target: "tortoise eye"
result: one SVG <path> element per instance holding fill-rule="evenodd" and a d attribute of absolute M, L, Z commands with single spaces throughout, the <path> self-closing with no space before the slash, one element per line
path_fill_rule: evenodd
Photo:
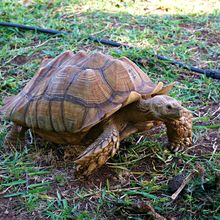
<path fill-rule="evenodd" d="M 172 107 L 169 103 L 166 107 L 168 108 L 166 109 L 172 109 Z"/>

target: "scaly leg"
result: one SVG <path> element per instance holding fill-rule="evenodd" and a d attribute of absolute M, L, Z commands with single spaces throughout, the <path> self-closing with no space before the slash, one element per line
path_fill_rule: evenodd
<path fill-rule="evenodd" d="M 109 158 L 114 156 L 116 152 L 119 148 L 119 133 L 117 129 L 114 125 L 108 125 L 104 130 L 102 134 L 79 156 L 75 162 L 77 164 L 76 173 L 77 176 L 87 176 L 91 174 L 94 170 L 102 166 Z"/>
<path fill-rule="evenodd" d="M 192 145 L 192 114 L 190 111 L 186 110 L 185 110 L 181 118 L 176 120 L 173 120 L 165 122 L 167 128 L 167 132 L 169 144 L 168 146 L 170 149 L 170 150 L 175 152 L 184 150 Z"/>
<path fill-rule="evenodd" d="M 9 149 L 9 150 L 14 148 L 16 149 L 21 146 L 21 145 L 25 143 L 25 133 L 27 129 L 27 128 L 14 124 L 7 134 L 5 138 L 3 146 L 7 149 Z"/>

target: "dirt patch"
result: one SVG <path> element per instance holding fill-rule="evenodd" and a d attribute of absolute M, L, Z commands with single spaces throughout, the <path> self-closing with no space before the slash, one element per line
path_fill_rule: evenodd
<path fill-rule="evenodd" d="M 132 189 L 134 182 L 139 183 L 150 182 L 157 173 L 157 183 L 159 187 L 161 182 L 167 182 L 173 176 L 168 176 L 160 175 L 160 171 L 164 169 L 169 163 L 177 164 L 178 167 L 182 167 L 185 171 L 189 171 L 193 168 L 188 164 L 176 157 L 166 163 L 161 161 L 156 155 L 153 149 L 147 146 L 141 153 L 149 156 L 141 160 L 133 166 L 132 165 L 127 169 L 118 168 L 112 165 L 113 160 L 119 161 L 118 157 L 125 155 L 128 150 L 138 142 L 140 135 L 136 135 L 135 137 L 126 140 L 121 143 L 120 152 L 116 155 L 116 159 L 108 160 L 109 164 L 105 165 L 87 179 L 79 180 L 74 175 L 75 168 L 73 162 L 69 161 L 64 161 L 64 155 L 63 146 L 59 145 L 59 146 L 47 143 L 39 137 L 35 137 L 34 144 L 30 145 L 29 155 L 28 153 L 29 160 L 33 162 L 36 166 L 48 168 L 51 172 L 45 177 L 39 177 L 36 179 L 30 179 L 30 183 L 42 182 L 47 181 L 51 181 L 50 190 L 46 192 L 48 196 L 55 199 L 57 198 L 57 192 L 59 192 L 62 197 L 67 199 L 72 205 L 80 201 L 80 206 L 77 211 L 82 213 L 85 209 L 93 213 L 99 199 L 102 195 L 103 189 L 108 189 L 110 186 L 111 193 L 121 193 L 123 196 L 123 190 Z M 186 154 L 201 157 L 206 157 L 210 159 L 214 149 L 213 145 L 219 141 L 217 129 L 208 129 L 199 136 L 193 147 L 187 150 Z M 0 198 L 0 219 L 22 219 L 26 220 L 33 219 L 26 212 L 19 207 L 20 200 L 18 198 L 6 199 Z M 141 134 L 143 137 L 139 143 L 147 138 L 153 142 L 167 143 L 167 139 L 164 126 L 160 126 Z M 217 123 L 218 118 L 217 105 L 215 104 L 200 110 L 204 115 L 208 111 L 213 113 L 213 124 Z M 119 204 L 115 204 L 115 200 L 111 202 L 113 219 L 119 217 L 123 219 L 124 214 L 121 209 Z M 75 193 L 80 191 L 84 189 L 87 193 L 83 195 L 83 199 L 81 202 L 81 197 Z M 177 205 L 185 198 L 181 196 L 175 203 Z M 207 125 L 207 122 L 200 122 L 195 125 Z M 220 152 L 220 146 L 218 145 L 214 152 Z M 139 196 L 133 196 L 131 199 L 138 200 Z M 61 182 L 58 180 L 60 175 L 64 178 Z M 33 216 L 39 216 L 37 213 L 33 212 Z M 172 216 L 179 216 L 175 213 L 172 213 Z M 40 216 L 36 218 L 41 220 Z M 158 191 L 158 196 L 161 196 Z"/>
<path fill-rule="evenodd" d="M 22 210 L 22 211 L 18 209 L 19 203 L 22 208 L 23 204 L 19 201 L 21 200 L 14 198 L 5 199 L 7 198 L 0 198 L 0 220 L 30 220 L 34 218 L 30 216 L 31 215 L 27 213 Z"/>
<path fill-rule="evenodd" d="M 19 55 L 15 57 L 11 62 L 12 64 L 21 65 L 25 64 L 30 58 L 26 56 L 22 55 Z"/>

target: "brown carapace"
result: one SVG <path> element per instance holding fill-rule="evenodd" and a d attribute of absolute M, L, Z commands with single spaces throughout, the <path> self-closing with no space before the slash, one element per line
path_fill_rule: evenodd
<path fill-rule="evenodd" d="M 15 123 L 6 136 L 5 141 L 5 146 L 14 146 L 20 141 L 24 139 L 25 131 L 30 128 L 36 133 L 45 139 L 55 143 L 73 145 L 73 149 L 78 146 L 85 146 L 84 150 L 75 161 L 77 165 L 76 170 L 77 174 L 86 176 L 90 174 L 97 168 L 103 165 L 109 158 L 113 156 L 119 148 L 120 141 L 132 134 L 138 132 L 142 132 L 151 128 L 162 122 L 166 125 L 169 144 L 170 149 L 174 151 L 183 150 L 192 144 L 192 115 L 188 110 L 181 106 L 179 102 L 166 95 L 173 85 L 164 86 L 160 81 L 156 86 L 142 70 L 127 58 L 116 59 L 108 55 L 96 52 L 89 54 L 82 52 L 74 53 L 68 51 L 53 59 L 45 59 L 42 63 L 37 73 L 22 90 L 18 95 L 6 99 L 5 104 L 0 110 L 8 119 Z"/>

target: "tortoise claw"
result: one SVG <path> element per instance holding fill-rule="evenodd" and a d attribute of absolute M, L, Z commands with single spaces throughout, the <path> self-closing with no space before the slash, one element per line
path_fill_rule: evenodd
<path fill-rule="evenodd" d="M 76 169 L 76 176 L 87 176 L 91 174 L 98 168 L 105 164 L 107 160 L 111 157 L 113 157 L 119 148 L 119 139 L 118 132 L 114 131 L 110 133 L 108 137 L 102 138 L 98 138 L 93 144 L 88 147 L 86 151 L 79 156 L 77 160 L 73 161 L 77 164 Z"/>

